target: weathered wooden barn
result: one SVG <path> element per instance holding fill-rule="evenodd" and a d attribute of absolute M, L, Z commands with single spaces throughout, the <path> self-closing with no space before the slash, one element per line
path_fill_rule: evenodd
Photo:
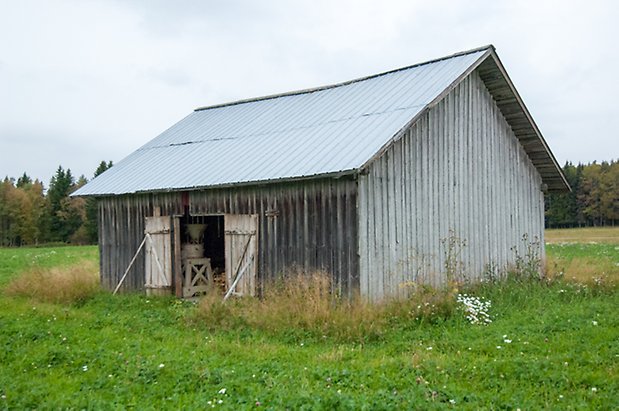
<path fill-rule="evenodd" d="M 456 253 L 459 266 L 473 279 L 489 268 L 500 269 L 513 263 L 517 252 L 524 256 L 523 234 L 539 240 L 537 251 L 543 255 L 544 191 L 564 191 L 570 189 L 553 155 L 503 67 L 492 45 L 404 68 L 335 85 L 197 109 L 75 193 L 99 198 L 99 238 L 102 284 L 113 290 L 126 273 L 121 290 L 163 289 L 181 296 L 192 296 L 214 283 L 235 294 L 259 294 L 266 281 L 288 272 L 322 270 L 332 276 L 334 286 L 345 295 L 357 291 L 375 300 L 398 293 L 407 281 L 442 282 L 447 261 Z M 457 239 L 456 250 L 450 249 L 448 238 Z"/>

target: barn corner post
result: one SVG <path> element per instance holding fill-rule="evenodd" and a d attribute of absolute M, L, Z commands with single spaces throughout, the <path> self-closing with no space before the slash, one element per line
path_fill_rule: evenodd
<path fill-rule="evenodd" d="M 99 269 L 100 283 L 103 288 L 108 290 L 112 289 L 116 285 L 111 285 L 111 275 L 108 274 L 107 269 L 105 262 L 106 261 L 104 253 L 106 237 L 103 232 L 104 228 L 103 224 L 104 218 L 104 204 L 101 198 L 97 197 L 97 211 L 98 239 Z"/>
<path fill-rule="evenodd" d="M 181 233 L 180 220 L 178 216 L 173 217 L 172 230 L 173 262 L 173 273 L 174 295 L 178 298 L 183 298 L 183 279 L 182 272 L 181 249 Z"/>

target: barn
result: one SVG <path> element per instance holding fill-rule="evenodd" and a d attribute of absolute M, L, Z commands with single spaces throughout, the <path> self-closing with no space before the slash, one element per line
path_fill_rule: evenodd
<path fill-rule="evenodd" d="M 199 108 L 73 194 L 98 198 L 101 281 L 104 287 L 190 297 L 217 286 L 228 295 L 259 295 L 270 280 L 295 272 L 323 271 L 331 276 L 334 291 L 346 296 L 357 292 L 375 300 L 402 294 L 402 285 L 411 282 L 444 283 L 447 269 L 457 258 L 458 270 L 469 279 L 479 278 L 486 270 L 503 270 L 533 247 L 543 256 L 544 193 L 570 190 L 562 171 L 491 45 L 403 68 L 334 85 Z"/>

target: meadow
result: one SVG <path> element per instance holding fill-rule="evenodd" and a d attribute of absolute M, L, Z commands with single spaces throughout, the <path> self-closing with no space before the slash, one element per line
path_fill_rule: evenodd
<path fill-rule="evenodd" d="M 233 301 L 224 305 L 210 298 L 198 303 L 137 294 L 112 296 L 82 279 L 96 278 L 97 247 L 69 247 L 0 249 L 0 409 L 62 408 L 111 409 L 427 409 L 619 409 L 619 327 L 617 281 L 619 277 L 619 230 L 610 231 L 611 240 L 593 241 L 588 233 L 570 233 L 578 238 L 553 241 L 547 247 L 549 277 L 542 280 L 513 277 L 505 281 L 443 290 L 420 289 L 410 300 L 391 305 L 335 304 L 326 299 L 320 281 L 283 290 L 268 303 L 257 300 Z M 464 293 L 492 303 L 486 309 L 492 321 L 486 325 L 471 324 L 456 297 Z M 61 292 L 51 284 L 64 281 L 74 292 Z"/>

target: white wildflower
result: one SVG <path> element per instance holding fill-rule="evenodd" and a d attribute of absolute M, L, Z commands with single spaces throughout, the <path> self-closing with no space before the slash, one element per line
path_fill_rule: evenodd
<path fill-rule="evenodd" d="M 219 390 L 218 393 L 222 395 L 226 394 L 226 388 L 223 388 Z"/>
<path fill-rule="evenodd" d="M 591 390 L 593 392 L 597 392 L 597 388 L 596 387 L 592 387 Z"/>
<path fill-rule="evenodd" d="M 489 312 L 488 312 L 491 306 L 491 302 L 480 297 L 469 296 L 465 294 L 458 294 L 457 298 L 457 302 L 461 304 L 460 308 L 464 311 L 465 317 L 471 324 L 479 324 L 486 325 L 492 322 Z"/>
<path fill-rule="evenodd" d="M 83 372 L 88 371 L 88 366 L 86 365 L 85 364 L 82 368 L 82 370 L 85 371 Z"/>
<path fill-rule="evenodd" d="M 510 339 L 504 339 L 504 342 L 508 344 L 509 344 L 513 341 Z"/>
<path fill-rule="evenodd" d="M 598 322 L 594 320 L 592 322 L 593 326 L 597 326 L 598 324 Z"/>
<path fill-rule="evenodd" d="M 161 363 L 160 365 L 159 363 L 159 367 L 160 369 L 165 367 L 165 364 Z"/>

